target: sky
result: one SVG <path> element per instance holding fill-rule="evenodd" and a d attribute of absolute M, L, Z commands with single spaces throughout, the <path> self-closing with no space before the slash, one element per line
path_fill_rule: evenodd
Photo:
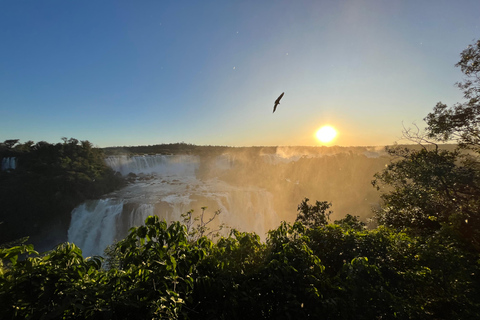
<path fill-rule="evenodd" d="M 382 146 L 401 141 L 403 127 L 425 127 L 423 119 L 439 101 L 451 105 L 462 100 L 461 91 L 454 86 L 463 76 L 456 64 L 463 49 L 480 37 L 480 0 L 342 0 L 292 1 L 276 0 L 208 1 L 38 0 L 0 0 L 0 141 L 10 139 L 57 142 L 63 137 L 87 140 L 99 147 L 148 145 L 183 142 L 200 145 L 243 146 L 308 146 L 325 145 L 315 138 L 315 132 L 325 124 L 335 127 L 339 135 L 328 145 L 351 146 Z M 273 103 L 282 92 L 286 92 L 274 114 Z"/>

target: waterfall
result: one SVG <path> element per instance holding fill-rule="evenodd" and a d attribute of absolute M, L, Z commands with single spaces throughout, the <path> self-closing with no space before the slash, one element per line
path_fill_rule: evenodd
<path fill-rule="evenodd" d="M 214 198 L 223 214 L 219 216 L 219 222 L 224 223 L 230 227 L 243 231 L 255 232 L 263 239 L 265 239 L 265 233 L 279 223 L 279 219 L 277 216 L 273 207 L 273 195 L 265 190 L 254 188 L 238 188 L 225 186 L 227 191 L 222 194 Z"/>
<path fill-rule="evenodd" d="M 15 170 L 16 168 L 16 158 L 14 157 L 6 157 L 2 159 L 1 166 L 1 171 L 11 170 Z"/>
<path fill-rule="evenodd" d="M 123 201 L 108 199 L 100 199 L 102 200 L 88 201 L 73 210 L 71 222 L 68 232 L 68 241 L 74 243 L 82 249 L 85 255 L 101 255 L 106 246 L 113 243 L 116 237 L 116 217 L 121 214 L 123 207 Z"/>
<path fill-rule="evenodd" d="M 128 175 L 129 173 L 140 174 L 155 174 L 167 176 L 178 175 L 193 175 L 199 164 L 199 158 L 195 156 L 183 155 L 143 155 L 141 156 L 111 156 L 106 158 L 106 163 L 114 170 L 124 175 Z"/>
<path fill-rule="evenodd" d="M 136 177 L 133 183 L 120 190 L 109 195 L 104 199 L 88 201 L 73 209 L 70 227 L 68 231 L 68 241 L 76 244 L 82 249 L 84 256 L 103 255 L 103 250 L 109 245 L 124 238 L 131 227 L 143 224 L 147 216 L 156 215 L 168 222 L 182 220 L 181 215 L 193 209 L 196 216 L 202 213 L 202 207 L 208 207 L 205 211 L 206 220 L 218 210 L 222 212 L 209 227 L 213 230 L 223 223 L 228 226 L 242 231 L 255 232 L 264 239 L 267 231 L 277 226 L 280 221 L 273 207 L 273 195 L 265 190 L 254 186 L 235 186 L 220 180 L 214 176 L 234 167 L 235 161 L 231 156 L 223 155 L 210 159 L 202 165 L 208 167 L 209 175 L 197 179 L 197 172 L 202 164 L 199 157 L 186 155 L 145 155 L 143 156 L 109 156 L 105 161 L 114 170 L 125 176 L 134 173 Z"/>
<path fill-rule="evenodd" d="M 153 205 L 144 204 L 131 208 L 128 207 L 123 200 L 115 199 L 101 199 L 88 201 L 75 208 L 72 212 L 72 217 L 70 227 L 68 231 L 68 241 L 76 244 L 81 248 L 85 256 L 102 255 L 105 248 L 117 240 L 120 240 L 126 236 L 129 229 L 134 226 L 138 226 L 142 225 L 147 217 L 153 214 Z"/>
<path fill-rule="evenodd" d="M 378 203 L 379 197 L 370 186 L 371 177 L 390 162 L 390 158 L 383 156 L 384 152 L 381 148 L 297 148 L 277 147 L 273 153 L 266 149 L 228 150 L 228 154 L 202 153 L 198 155 L 164 155 L 110 156 L 104 160 L 112 169 L 127 177 L 129 184 L 122 189 L 107 195 L 102 199 L 84 203 L 73 211 L 68 239 L 81 247 L 86 255 L 101 254 L 105 246 L 125 237 L 130 227 L 142 224 L 148 215 L 154 215 L 169 222 L 182 220 L 181 215 L 193 209 L 196 216 L 202 213 L 202 207 L 207 207 L 205 214 L 208 220 L 218 209 L 222 212 L 209 227 L 213 229 L 223 223 L 240 231 L 255 232 L 264 240 L 268 231 L 277 227 L 283 219 L 290 222 L 295 220 L 297 205 L 305 197 L 314 200 L 327 200 L 332 202 L 335 215 L 332 219 L 342 218 L 346 213 L 369 217 L 372 205 Z"/>

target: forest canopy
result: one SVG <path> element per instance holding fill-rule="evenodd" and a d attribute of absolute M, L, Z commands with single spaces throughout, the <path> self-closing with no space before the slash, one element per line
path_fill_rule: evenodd
<path fill-rule="evenodd" d="M 55 237 L 61 239 L 66 239 L 66 235 L 55 235 L 51 227 L 67 231 L 72 209 L 87 199 L 94 199 L 123 185 L 123 179 L 117 175 L 105 164 L 103 150 L 94 147 L 89 141 L 82 141 L 72 138 L 63 138 L 63 143 L 52 144 L 42 141 L 35 143 L 31 140 L 21 144 L 18 139 L 7 140 L 0 144 L 0 159 L 15 158 L 16 166 L 15 170 L 6 170 L 0 171 L 0 223 L 0 244 L 18 239 L 29 235 L 42 233 L 43 237 Z"/>

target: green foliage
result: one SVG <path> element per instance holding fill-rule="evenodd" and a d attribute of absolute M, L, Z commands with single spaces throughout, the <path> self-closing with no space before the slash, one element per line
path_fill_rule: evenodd
<path fill-rule="evenodd" d="M 456 140 L 462 148 L 472 148 L 478 151 L 480 144 L 480 45 L 480 39 L 461 52 L 461 59 L 455 66 L 460 67 L 465 76 L 465 81 L 456 84 L 463 92 L 466 102 L 462 103 L 458 103 L 451 107 L 439 102 L 432 113 L 429 113 L 425 119 L 428 125 L 427 130 L 429 137 L 441 141 L 448 141 L 452 139 Z"/>
<path fill-rule="evenodd" d="M 7 249 L 0 249 L 0 257 L 4 264 L 9 260 L 2 270 L 0 281 L 0 307 L 3 319 L 45 319 L 76 318 L 79 313 L 87 318 L 99 310 L 99 306 L 94 303 L 98 292 L 102 290 L 101 280 L 102 276 L 100 271 L 101 259 L 96 257 L 87 260 L 83 259 L 80 249 L 72 244 L 62 244 L 45 256 L 40 256 L 34 251 L 32 246 L 20 246 Z M 18 260 L 19 254 L 29 254 L 25 260 Z"/>
<path fill-rule="evenodd" d="M 381 224 L 396 228 L 407 228 L 416 234 L 429 235 L 443 229 L 453 230 L 475 251 L 480 252 L 480 164 L 478 156 L 480 149 L 480 77 L 480 41 L 461 52 L 461 60 L 457 65 L 466 76 L 466 80 L 458 85 L 464 92 L 466 102 L 457 104 L 450 108 L 440 102 L 425 119 L 428 125 L 425 137 L 418 133 L 412 136 L 408 130 L 407 137 L 423 146 L 421 150 L 402 148 L 391 148 L 387 151 L 399 160 L 393 162 L 383 171 L 375 175 L 374 186 L 387 191 L 382 197 L 383 205 L 376 215 L 377 221 Z M 453 151 L 442 150 L 426 139 L 433 139 L 441 142 L 455 140 L 459 147 Z M 430 147 L 422 144 L 429 143 Z"/>
<path fill-rule="evenodd" d="M 330 225 L 324 228 L 309 229 L 307 234 L 311 241 L 311 248 L 325 266 L 325 273 L 329 278 L 330 289 L 324 296 L 330 307 L 329 311 L 334 319 L 375 319 L 379 318 L 420 319 L 454 319 L 469 318 L 472 314 L 478 314 L 479 306 L 475 299 L 479 293 L 475 287 L 478 280 L 475 275 L 478 265 L 475 261 L 475 255 L 470 255 L 459 249 L 460 244 L 453 245 L 452 240 L 444 235 L 439 235 L 426 239 L 415 237 L 383 227 L 373 230 L 356 231 L 337 225 Z M 469 292 L 466 296 L 465 289 Z"/>
<path fill-rule="evenodd" d="M 191 317 L 195 319 L 226 319 L 239 318 L 255 297 L 247 293 L 256 283 L 258 270 L 263 262 L 266 247 L 260 241 L 257 235 L 232 230 L 230 238 L 220 238 L 216 244 L 212 246 L 208 255 L 198 265 L 196 278 L 193 291 L 188 306 Z M 246 315 L 252 311 L 248 310 Z"/>
<path fill-rule="evenodd" d="M 298 213 L 296 221 L 301 223 L 307 227 L 311 228 L 315 227 L 324 226 L 328 224 L 330 213 L 331 215 L 332 211 L 326 211 L 331 207 L 331 203 L 324 201 L 320 202 L 316 201 L 315 205 L 308 205 L 309 198 L 305 198 L 298 206 Z"/>
<path fill-rule="evenodd" d="M 419 233 L 429 234 L 444 226 L 456 226 L 460 232 L 473 241 L 478 238 L 471 229 L 478 225 L 478 213 L 480 208 L 479 195 L 480 197 L 479 173 L 476 163 L 467 158 L 463 157 L 457 152 L 452 152 L 438 149 L 432 150 L 423 149 L 419 151 L 393 149 L 388 151 L 393 154 L 401 155 L 402 159 L 392 163 L 381 173 L 376 174 L 374 184 L 378 188 L 391 188 L 389 192 L 381 195 L 384 202 L 382 210 L 377 213 L 378 221 L 382 224 L 397 228 L 403 228 L 407 227 Z"/>
<path fill-rule="evenodd" d="M 358 216 L 353 216 L 349 214 L 348 214 L 342 219 L 334 221 L 334 224 L 339 225 L 346 229 L 352 229 L 356 231 L 361 231 L 365 229 L 366 228 L 366 224 L 364 222 L 360 221 Z"/>
<path fill-rule="evenodd" d="M 131 230 L 129 235 L 115 246 L 114 251 L 120 262 L 118 268 L 102 269 L 102 258 L 96 257 L 84 259 L 79 248 L 72 244 L 62 244 L 44 256 L 28 257 L 20 262 L 18 258 L 20 254 L 38 255 L 31 246 L 22 246 L 5 249 L 0 249 L 0 259 L 4 265 L 0 270 L 0 307 L 2 318 L 15 319 L 38 318 L 61 319 L 130 319 L 134 318 L 175 319 L 182 316 L 181 309 L 193 286 L 193 277 L 198 261 L 205 257 L 211 246 L 211 242 L 203 238 L 193 245 L 188 242 L 186 228 L 178 222 L 168 225 L 154 217 L 148 217 L 145 225 Z"/>
<path fill-rule="evenodd" d="M 178 222 L 169 224 L 152 216 L 147 218 L 144 226 L 131 229 L 127 237 L 110 248 L 109 255 L 115 256 L 116 263 L 106 268 L 101 257 L 84 259 L 79 248 L 72 244 L 64 244 L 40 257 L 30 244 L 0 250 L 0 317 L 7 319 L 217 319 L 417 319 L 472 319 L 480 317 L 480 263 L 479 256 L 468 251 L 455 235 L 446 229 L 427 238 L 419 237 L 384 227 L 366 231 L 356 217 L 348 216 L 335 224 L 308 227 L 297 221 L 292 225 L 284 222 L 276 229 L 270 231 L 266 242 L 262 242 L 258 235 L 232 230 L 230 235 L 213 242 L 204 236 L 192 242 L 185 226 Z"/>
<path fill-rule="evenodd" d="M 212 238 L 217 238 L 220 236 L 220 232 L 226 227 L 225 224 L 221 224 L 216 228 L 212 230 L 210 227 L 217 217 L 221 214 L 221 210 L 214 211 L 213 217 L 207 218 L 205 214 L 206 207 L 202 207 L 202 213 L 198 216 L 194 217 L 194 211 L 193 209 L 181 215 L 182 221 L 185 226 L 186 226 L 189 239 L 192 241 L 196 241 L 203 237 Z"/>
<path fill-rule="evenodd" d="M 120 187 L 124 184 L 123 179 L 115 174 L 104 162 L 104 154 L 100 149 L 94 148 L 90 142 L 63 138 L 63 143 L 51 144 L 44 142 L 19 144 L 17 139 L 14 145 L 7 140 L 4 144 L 8 149 L 0 147 L 0 158 L 7 156 L 16 157 L 17 167 L 14 171 L 0 172 L 0 221 L 4 222 L 0 227 L 0 243 L 8 242 L 28 235 L 35 243 L 51 236 L 48 232 L 52 225 L 57 229 L 63 230 L 63 236 L 59 236 L 60 240 L 52 243 L 64 241 L 69 224 L 72 209 L 87 199 L 93 199 Z"/>
<path fill-rule="evenodd" d="M 173 223 L 168 226 L 165 221 L 159 221 L 158 217 L 151 216 L 146 219 L 145 226 L 131 229 L 128 236 L 117 244 L 116 248 L 120 263 L 119 269 L 110 269 L 109 274 L 111 278 L 116 284 L 114 291 L 115 298 L 112 302 L 112 310 L 117 316 L 123 318 L 160 318 L 177 319 L 181 314 L 181 309 L 193 286 L 193 275 L 197 262 L 205 256 L 209 247 L 210 243 L 204 239 L 194 244 L 189 243 L 186 227 L 177 222 Z"/>

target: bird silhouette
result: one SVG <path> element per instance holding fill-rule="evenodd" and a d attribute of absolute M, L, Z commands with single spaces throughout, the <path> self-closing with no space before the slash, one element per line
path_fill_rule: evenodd
<path fill-rule="evenodd" d="M 284 94 L 284 91 L 276 100 L 274 104 L 273 114 L 275 112 L 277 107 L 280 103 L 280 101 L 282 98 Z"/>

